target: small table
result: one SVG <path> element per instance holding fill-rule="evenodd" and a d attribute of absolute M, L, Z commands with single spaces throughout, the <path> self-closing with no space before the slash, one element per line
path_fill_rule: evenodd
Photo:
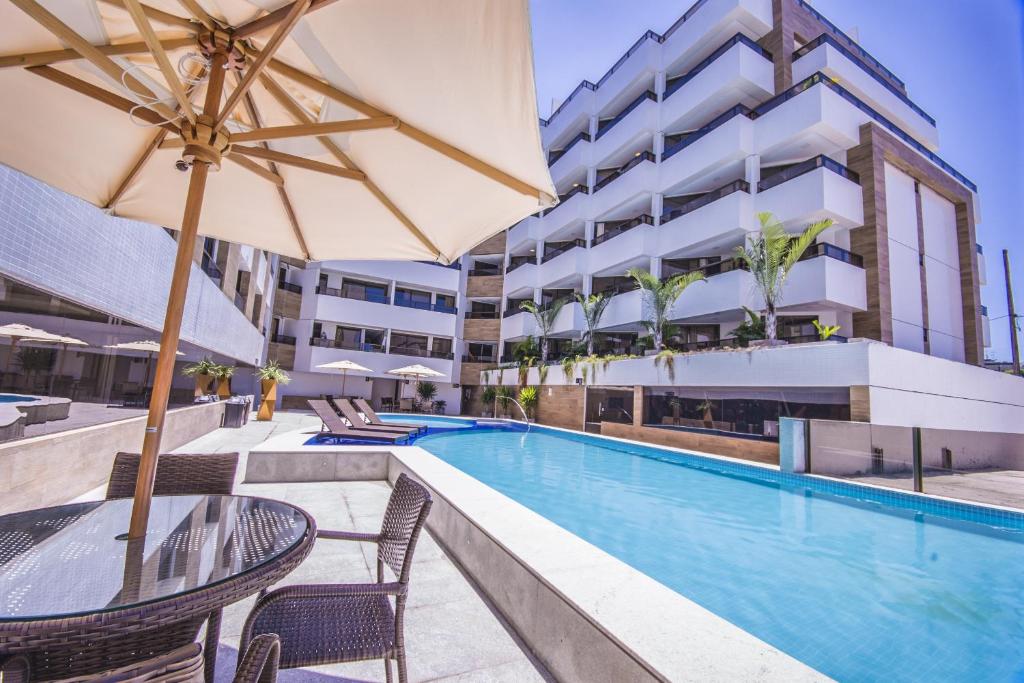
<path fill-rule="evenodd" d="M 315 520 L 299 508 L 279 501 L 245 496 L 170 496 L 153 498 L 146 538 L 124 541 L 133 503 L 130 499 L 72 504 L 0 516 L 0 661 L 15 654 L 28 656 L 33 680 L 86 675 L 136 663 L 193 642 L 204 620 L 208 620 L 205 657 L 207 682 L 213 678 L 222 608 L 271 586 L 296 568 L 311 551 L 316 534 Z"/>

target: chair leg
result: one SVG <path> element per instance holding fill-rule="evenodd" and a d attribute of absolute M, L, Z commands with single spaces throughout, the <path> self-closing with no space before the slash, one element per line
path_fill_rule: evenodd
<path fill-rule="evenodd" d="M 400 683 L 407 683 L 408 678 L 405 652 L 403 647 L 398 650 L 397 657 L 398 678 Z"/>
<path fill-rule="evenodd" d="M 221 624 L 222 611 L 218 609 L 210 613 L 207 623 L 204 651 L 204 676 L 206 683 L 213 683 L 214 679 Z M 242 653 L 238 655 L 241 657 Z"/>
<path fill-rule="evenodd" d="M 385 656 L 384 661 L 386 679 L 386 683 L 392 683 L 393 679 L 392 675 L 391 664 L 390 658 L 386 657 Z"/>

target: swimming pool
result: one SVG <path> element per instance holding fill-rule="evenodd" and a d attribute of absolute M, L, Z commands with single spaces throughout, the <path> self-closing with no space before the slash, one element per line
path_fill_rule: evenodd
<path fill-rule="evenodd" d="M 467 429 L 476 426 L 476 421 L 468 418 L 452 417 L 437 415 L 381 413 L 379 416 L 382 422 L 389 422 L 418 425 L 424 425 L 429 428 L 444 429 Z"/>
<path fill-rule="evenodd" d="M 486 428 L 432 433 L 418 439 L 416 444 L 767 642 L 828 675 L 843 681 L 1024 681 L 1024 515 L 938 501 L 606 439 L 534 427 L 528 433 Z"/>
<path fill-rule="evenodd" d="M 20 395 L 10 394 L 0 394 L 0 403 L 27 402 L 31 402 L 40 400 L 37 397 Z"/>

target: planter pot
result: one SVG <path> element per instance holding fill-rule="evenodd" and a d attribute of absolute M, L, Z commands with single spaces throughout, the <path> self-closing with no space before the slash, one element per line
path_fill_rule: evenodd
<path fill-rule="evenodd" d="M 278 384 L 276 380 L 261 380 L 261 401 L 257 415 L 257 421 L 272 421 L 276 402 L 276 388 Z"/>
<path fill-rule="evenodd" d="M 787 341 L 778 339 L 774 340 L 760 339 L 762 340 L 751 340 L 749 343 L 749 347 L 753 348 L 764 347 L 770 347 L 788 345 Z"/>
<path fill-rule="evenodd" d="M 195 387 L 194 394 L 196 398 L 204 396 L 209 393 L 210 387 L 214 379 L 213 375 L 205 374 L 195 375 Z"/>
<path fill-rule="evenodd" d="M 230 378 L 223 378 L 218 381 L 217 392 L 218 397 L 225 400 L 231 397 Z"/>

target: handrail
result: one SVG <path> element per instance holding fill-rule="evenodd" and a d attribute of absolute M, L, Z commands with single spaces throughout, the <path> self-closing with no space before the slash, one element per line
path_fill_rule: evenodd
<path fill-rule="evenodd" d="M 618 282 L 593 293 L 602 295 L 606 297 L 611 297 L 620 294 L 638 290 L 640 287 L 636 281 L 631 278 L 627 281 Z"/>
<path fill-rule="evenodd" d="M 601 225 L 606 226 L 601 234 L 594 236 L 591 242 L 591 246 L 596 246 L 630 230 L 635 227 L 645 224 L 649 225 L 653 225 L 653 217 L 647 214 L 643 214 L 634 218 L 618 221 L 609 221 L 599 222 L 594 226 Z"/>
<path fill-rule="evenodd" d="M 667 39 L 681 26 L 687 21 L 702 7 L 710 0 L 697 0 L 691 7 L 670 26 L 668 30 L 663 33 L 662 43 Z"/>
<path fill-rule="evenodd" d="M 869 66 L 863 59 L 841 44 L 829 34 L 824 33 L 794 52 L 792 56 L 794 61 L 806 55 L 823 44 L 828 44 L 860 67 L 870 76 L 893 94 L 933 126 L 937 123 L 935 119 L 928 114 L 911 100 L 906 94 Z"/>
<path fill-rule="evenodd" d="M 696 210 L 704 206 L 736 192 L 741 191 L 749 193 L 750 189 L 748 181 L 743 180 L 736 180 L 724 186 L 709 192 L 684 204 L 682 206 L 662 214 L 661 223 L 664 224 L 681 216 Z"/>
<path fill-rule="evenodd" d="M 583 80 L 554 111 L 547 119 L 540 118 L 540 122 L 541 126 L 546 126 L 564 109 L 575 96 L 579 92 L 584 89 L 594 91 L 597 89 L 597 85 L 587 80 Z"/>
<path fill-rule="evenodd" d="M 496 355 L 486 356 L 482 356 L 470 354 L 464 354 L 462 357 L 462 362 L 471 363 L 496 363 Z"/>
<path fill-rule="evenodd" d="M 402 307 L 411 308 L 436 312 L 451 314 L 457 313 L 457 309 L 453 306 L 438 303 L 422 302 L 416 301 L 407 297 L 404 297 L 400 294 L 396 293 L 394 301 L 394 305 Z"/>
<path fill-rule="evenodd" d="M 638 38 L 634 43 L 609 69 L 597 82 L 598 88 L 605 83 L 611 75 L 621 67 L 629 57 L 636 53 L 645 42 L 652 39 L 659 43 L 663 40 L 662 36 L 652 30 L 648 30 Z"/>
<path fill-rule="evenodd" d="M 575 186 L 569 191 L 563 195 L 559 195 L 559 203 L 549 209 L 545 213 L 546 216 L 560 208 L 560 207 L 565 205 L 570 198 L 577 194 L 591 194 L 589 189 L 586 185 L 580 184 Z"/>
<path fill-rule="evenodd" d="M 797 3 L 844 41 L 853 49 L 861 55 L 863 59 L 874 66 L 902 87 L 905 87 L 905 83 L 845 33 L 811 6 L 804 0 L 797 0 Z"/>
<path fill-rule="evenodd" d="M 749 270 L 748 266 L 744 260 L 736 257 L 732 257 L 709 263 L 702 267 L 683 270 L 670 276 L 663 277 L 662 280 L 666 281 L 672 277 L 682 274 L 688 274 L 696 272 L 700 272 L 709 277 L 737 270 Z"/>
<path fill-rule="evenodd" d="M 800 176 L 820 168 L 825 168 L 855 183 L 860 184 L 860 179 L 859 175 L 825 155 L 818 155 L 767 177 L 758 182 L 757 187 L 758 191 L 765 191 Z"/>
<path fill-rule="evenodd" d="M 581 141 L 591 142 L 590 134 L 583 130 L 573 138 L 569 143 L 559 150 L 550 151 L 548 154 L 548 166 L 551 167 L 577 143 Z"/>
<path fill-rule="evenodd" d="M 804 253 L 800 259 L 800 261 L 808 260 L 822 256 L 838 260 L 852 265 L 859 268 L 863 268 L 863 256 L 829 243 L 814 243 Z"/>
<path fill-rule="evenodd" d="M 311 337 L 309 342 L 311 346 L 368 352 L 381 353 L 385 352 L 383 344 L 361 343 L 340 343 L 335 340 L 313 337 Z"/>
<path fill-rule="evenodd" d="M 827 76 L 819 71 L 755 108 L 750 118 L 757 118 L 764 115 L 776 107 L 818 84 L 822 84 L 875 120 L 878 124 L 910 146 L 940 168 L 974 192 L 978 191 L 977 186 L 946 162 L 896 125 Z"/>
<path fill-rule="evenodd" d="M 651 151 L 643 151 L 635 156 L 622 166 L 617 169 L 597 183 L 594 188 L 595 193 L 599 191 L 621 176 L 625 174 L 630 170 L 644 161 L 656 162 L 656 157 Z"/>
<path fill-rule="evenodd" d="M 356 300 L 367 301 L 373 303 L 386 304 L 390 303 L 386 295 L 371 295 L 364 292 L 359 296 L 344 288 L 335 288 L 319 285 L 316 288 L 316 294 Z"/>
<path fill-rule="evenodd" d="M 667 99 L 734 46 L 738 44 L 743 44 L 771 62 L 772 54 L 742 33 L 737 33 L 719 47 L 707 57 L 683 75 L 668 79 L 668 84 L 662 96 L 663 101 Z"/>
<path fill-rule="evenodd" d="M 599 123 L 599 126 L 596 135 L 596 139 L 600 139 L 605 134 L 620 122 L 645 101 L 650 101 L 657 102 L 657 97 L 656 93 L 650 90 L 646 90 L 633 100 L 614 117 Z"/>
<path fill-rule="evenodd" d="M 465 319 L 482 319 L 487 320 L 500 318 L 497 310 L 493 311 L 467 311 L 465 314 Z"/>
<path fill-rule="evenodd" d="M 283 290 L 288 291 L 299 294 L 301 294 L 303 290 L 302 286 L 285 281 L 278 280 L 278 288 Z"/>
<path fill-rule="evenodd" d="M 586 239 L 577 238 L 547 252 L 542 256 L 541 263 L 545 263 L 562 254 L 578 247 L 586 248 Z"/>
<path fill-rule="evenodd" d="M 277 343 L 286 345 L 295 346 L 297 342 L 297 337 L 278 334 L 275 334 L 271 336 L 270 342 Z"/>
<path fill-rule="evenodd" d="M 750 108 L 742 104 L 738 104 L 721 114 L 704 126 L 690 133 L 684 138 L 664 151 L 662 154 L 662 161 L 666 160 L 691 144 L 692 144 L 712 131 L 735 117 L 741 115 L 752 118 Z"/>
<path fill-rule="evenodd" d="M 468 276 L 477 277 L 483 277 L 500 276 L 501 274 L 500 268 L 496 267 L 493 271 L 489 269 L 477 269 L 479 268 L 470 269 L 467 273 Z"/>
<path fill-rule="evenodd" d="M 515 256 L 511 257 L 505 271 L 506 275 L 523 265 L 532 264 L 536 264 L 536 258 L 532 254 L 527 256 Z"/>

